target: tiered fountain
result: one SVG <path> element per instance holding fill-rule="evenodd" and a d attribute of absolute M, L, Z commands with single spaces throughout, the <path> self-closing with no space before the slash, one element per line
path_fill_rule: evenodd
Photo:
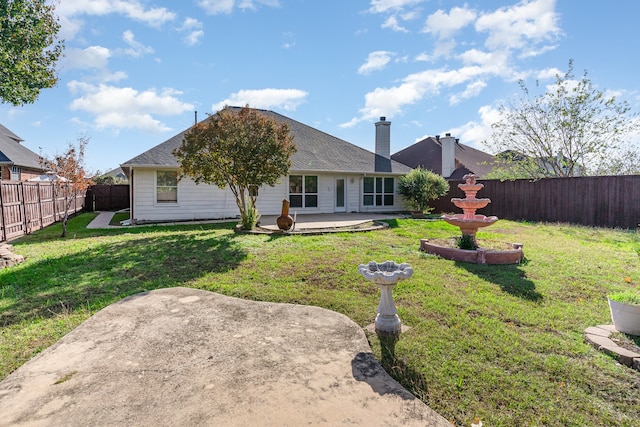
<path fill-rule="evenodd" d="M 522 244 L 513 244 L 512 249 L 504 250 L 489 250 L 478 246 L 476 238 L 477 229 L 490 226 L 499 219 L 495 216 L 488 216 L 476 214 L 476 210 L 486 207 L 490 202 L 489 198 L 477 199 L 475 194 L 485 186 L 476 182 L 476 175 L 467 173 L 463 178 L 466 182 L 457 185 L 465 194 L 465 199 L 451 198 L 452 203 L 463 210 L 463 214 L 442 215 L 442 219 L 451 224 L 459 227 L 463 236 L 467 236 L 476 248 L 475 250 L 453 248 L 440 246 L 426 239 L 421 240 L 421 250 L 438 255 L 444 258 L 453 260 L 486 264 L 511 264 L 520 262 L 523 257 Z"/>

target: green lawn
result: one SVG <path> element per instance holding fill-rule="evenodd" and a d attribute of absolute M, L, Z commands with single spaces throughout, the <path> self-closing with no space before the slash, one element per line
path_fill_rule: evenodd
<path fill-rule="evenodd" d="M 589 326 L 611 323 L 605 295 L 628 288 L 640 289 L 640 235 L 635 232 L 549 224 L 518 223 L 502 220 L 478 234 L 478 238 L 524 243 L 525 263 L 514 266 L 482 266 L 444 260 L 419 252 L 419 239 L 458 235 L 458 230 L 442 221 L 390 220 L 390 230 L 310 236 L 245 235 L 233 233 L 233 224 L 166 226 L 96 230 L 84 229 L 94 214 L 83 214 L 70 220 L 67 239 L 59 239 L 59 224 L 14 242 L 14 250 L 28 259 L 24 264 L 0 271 L 0 380 L 100 309 L 128 295 L 161 287 L 188 286 L 248 299 L 316 305 L 341 312 L 363 326 L 373 322 L 380 292 L 357 272 L 357 265 L 373 260 L 407 262 L 415 269 L 413 278 L 400 282 L 393 292 L 402 322 L 411 327 L 396 343 L 380 343 L 376 335 L 368 335 L 374 352 L 390 373 L 427 404 L 457 425 L 468 427 L 476 416 L 487 426 L 637 426 L 640 421 L 640 373 L 623 366 L 584 343 L 583 330 Z"/>

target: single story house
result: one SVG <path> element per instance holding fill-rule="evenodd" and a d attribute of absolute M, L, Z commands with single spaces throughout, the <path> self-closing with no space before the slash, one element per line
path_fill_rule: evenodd
<path fill-rule="evenodd" d="M 25 181 L 38 176 L 42 175 L 45 171 L 40 162 L 40 156 L 22 145 L 21 146 L 22 139 L 0 123 L 0 179 L 14 181 Z"/>
<path fill-rule="evenodd" d="M 492 155 L 460 143 L 459 141 L 448 133 L 442 139 L 439 135 L 425 138 L 402 150 L 392 155 L 391 159 L 414 168 L 421 167 L 440 175 L 447 179 L 456 180 L 461 180 L 464 175 L 472 173 L 481 178 L 490 172 L 495 165 L 495 159 Z"/>
<path fill-rule="evenodd" d="M 375 153 L 323 132 L 285 116 L 268 110 L 257 110 L 262 114 L 288 124 L 298 151 L 292 156 L 292 165 L 287 176 L 283 176 L 275 187 L 264 186 L 260 188 L 256 207 L 262 215 L 280 215 L 283 199 L 290 200 L 290 214 L 314 214 L 344 212 L 394 212 L 406 210 L 403 199 L 397 194 L 398 178 L 412 169 L 390 158 L 390 122 L 383 117 L 375 125 Z M 235 218 L 240 214 L 230 189 L 221 189 L 213 185 L 201 184 L 197 185 L 190 179 L 177 180 L 179 164 L 172 152 L 182 144 L 186 130 L 120 165 L 129 179 L 131 218 L 134 223 L 225 218 Z"/>

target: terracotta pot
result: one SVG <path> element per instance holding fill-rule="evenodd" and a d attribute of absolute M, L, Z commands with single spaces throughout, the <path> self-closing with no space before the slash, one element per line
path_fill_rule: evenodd
<path fill-rule="evenodd" d="M 282 208 L 281 215 L 276 219 L 276 223 L 279 229 L 284 230 L 288 230 L 292 228 L 293 222 L 293 218 L 289 215 L 289 211 L 290 203 L 286 198 L 282 203 Z"/>

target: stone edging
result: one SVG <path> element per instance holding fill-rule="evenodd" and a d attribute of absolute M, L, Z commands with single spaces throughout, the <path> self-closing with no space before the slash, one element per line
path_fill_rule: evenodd
<path fill-rule="evenodd" d="M 613 325 L 598 325 L 598 326 L 586 328 L 584 332 L 586 342 L 590 344 L 597 349 L 606 353 L 616 358 L 618 362 L 634 369 L 640 371 L 640 354 L 626 349 L 619 346 L 609 338 L 613 332 L 617 332 Z"/>
<path fill-rule="evenodd" d="M 6 243 L 0 243 L 0 269 L 11 266 L 16 265 L 24 261 L 24 256 L 13 253 L 13 245 Z"/>

